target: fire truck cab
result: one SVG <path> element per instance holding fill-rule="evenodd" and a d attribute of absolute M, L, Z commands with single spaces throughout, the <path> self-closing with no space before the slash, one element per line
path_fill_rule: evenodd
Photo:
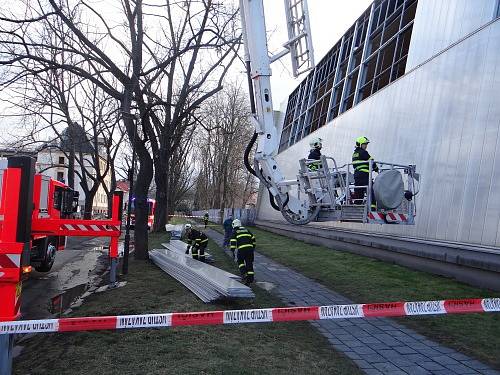
<path fill-rule="evenodd" d="M 34 178 L 33 195 L 33 208 L 32 221 L 39 221 L 71 218 L 73 214 L 77 211 L 79 193 L 61 182 L 44 175 L 36 174 Z M 60 250 L 64 250 L 66 243 L 66 236 L 49 236 L 45 234 L 38 234 L 33 230 L 30 256 L 30 263 L 38 272 L 48 272 L 51 268 L 55 259 L 56 251 Z"/>

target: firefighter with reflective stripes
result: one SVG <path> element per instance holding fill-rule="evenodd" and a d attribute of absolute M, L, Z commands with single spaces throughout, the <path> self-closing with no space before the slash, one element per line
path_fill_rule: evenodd
<path fill-rule="evenodd" d="M 366 137 L 358 137 L 356 140 L 356 147 L 352 156 L 352 162 L 354 170 L 354 176 L 355 186 L 369 186 L 370 175 L 369 166 L 370 160 L 373 160 L 367 150 L 368 143 L 371 141 Z M 354 188 L 355 192 L 353 198 L 359 200 L 363 199 L 367 190 L 367 187 L 363 187 L 359 188 Z M 371 208 L 372 210 L 376 209 L 376 203 L 374 194 L 372 188 L 371 195 Z M 372 167 L 372 171 L 377 172 L 379 171 L 378 166 L 373 161 Z"/>
<path fill-rule="evenodd" d="M 322 143 L 322 139 L 318 137 L 311 139 L 310 144 L 311 149 L 307 159 L 312 160 L 316 160 L 316 161 L 309 164 L 308 165 L 308 169 L 311 171 L 317 171 L 320 167 L 321 169 L 321 161 L 320 163 L 321 155 Z"/>
<path fill-rule="evenodd" d="M 254 281 L 254 271 L 253 267 L 255 243 L 255 236 L 247 229 L 241 225 L 241 221 L 239 219 L 235 219 L 232 224 L 233 228 L 232 236 L 230 242 L 230 246 L 234 258 L 234 253 L 237 249 L 237 262 L 240 273 L 245 284 L 248 285 Z"/>
<path fill-rule="evenodd" d="M 203 217 L 204 225 L 204 226 L 206 229 L 209 221 L 209 214 L 210 213 L 206 212 Z"/>
<path fill-rule="evenodd" d="M 186 238 L 188 245 L 186 252 L 188 255 L 191 248 L 192 258 L 198 260 L 205 262 L 205 250 L 208 244 L 208 237 L 204 233 L 193 228 L 191 224 L 186 224 L 185 226 L 186 234 Z"/>

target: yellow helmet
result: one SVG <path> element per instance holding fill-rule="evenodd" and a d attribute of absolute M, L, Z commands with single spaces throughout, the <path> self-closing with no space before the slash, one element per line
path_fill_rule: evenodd
<path fill-rule="evenodd" d="M 369 139 L 367 137 L 361 136 L 363 137 L 358 137 L 356 140 L 356 146 L 361 146 L 362 144 L 366 144 L 370 143 Z"/>

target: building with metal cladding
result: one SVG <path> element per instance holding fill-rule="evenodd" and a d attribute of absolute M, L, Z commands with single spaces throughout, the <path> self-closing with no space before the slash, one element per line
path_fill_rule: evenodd
<path fill-rule="evenodd" d="M 500 17 L 500 1 L 493 0 L 376 0 L 357 20 L 319 63 L 290 95 L 282 124 L 280 147 L 276 159 L 286 177 L 293 178 L 297 173 L 300 159 L 308 156 L 310 137 L 322 137 L 323 153 L 336 159 L 339 164 L 350 162 L 356 137 L 366 136 L 371 140 L 369 151 L 376 160 L 417 165 L 417 171 L 421 173 L 421 187 L 418 195 L 416 226 L 366 225 L 354 223 L 329 223 L 332 227 L 348 230 L 475 245 L 500 247 Z M 262 194 L 258 206 L 258 218 L 262 220 L 283 220 L 280 213 L 271 208 L 266 194 Z"/>

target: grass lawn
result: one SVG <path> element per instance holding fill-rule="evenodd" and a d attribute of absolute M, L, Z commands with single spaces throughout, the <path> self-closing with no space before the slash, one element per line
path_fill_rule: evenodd
<path fill-rule="evenodd" d="M 251 228 L 257 239 L 257 251 L 300 272 L 305 275 L 359 303 L 399 301 L 409 301 L 493 297 L 499 297 L 500 293 L 472 287 L 448 278 L 437 276 L 396 265 L 341 251 L 334 251 L 325 247 L 312 245 L 255 228 Z M 398 321 L 435 340 L 489 363 L 495 367 L 500 369 L 500 314 L 471 314 L 428 317 L 399 318 Z M 221 228 L 211 227 L 221 232 Z"/>
<path fill-rule="evenodd" d="M 38 335 L 23 343 L 24 351 L 14 362 L 14 374 L 252 374 L 360 374 L 360 370 L 347 358 L 331 349 L 326 339 L 306 322 L 291 323 L 196 327 L 181 327 L 161 329 L 87 332 Z M 254 287 L 256 298 L 252 301 L 228 302 L 219 304 L 205 305 L 179 283 L 171 278 L 150 262 L 136 261 L 131 258 L 129 274 L 121 279 L 129 282 L 125 287 L 89 297 L 83 305 L 74 312 L 72 316 L 86 316 L 231 309 L 279 306 L 280 302 L 266 292 Z M 234 263 L 211 241 L 208 248 L 216 260 L 216 266 L 235 272 Z M 166 239 L 166 235 L 154 235 L 150 236 L 150 248 L 158 247 Z"/>

